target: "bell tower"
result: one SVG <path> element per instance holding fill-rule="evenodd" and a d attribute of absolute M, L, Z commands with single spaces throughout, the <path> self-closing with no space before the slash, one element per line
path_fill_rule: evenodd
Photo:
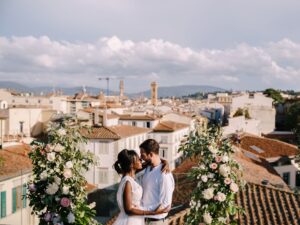
<path fill-rule="evenodd" d="M 151 85 L 151 101 L 152 105 L 156 106 L 157 104 L 157 98 L 158 92 L 157 94 L 158 87 L 156 82 L 152 82 Z"/>

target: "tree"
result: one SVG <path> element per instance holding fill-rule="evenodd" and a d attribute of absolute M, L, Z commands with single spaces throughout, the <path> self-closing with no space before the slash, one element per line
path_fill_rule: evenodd
<path fill-rule="evenodd" d="M 233 117 L 243 116 L 244 114 L 244 110 L 242 108 L 238 108 L 236 112 L 234 113 Z"/>
<path fill-rule="evenodd" d="M 265 90 L 264 93 L 266 96 L 271 97 L 274 101 L 275 104 L 282 103 L 284 102 L 284 100 L 279 91 L 271 88 L 269 88 Z"/>
<path fill-rule="evenodd" d="M 249 110 L 247 109 L 238 108 L 236 112 L 234 113 L 233 117 L 244 116 L 245 116 L 246 119 L 251 119 L 249 112 Z"/>
<path fill-rule="evenodd" d="M 234 217 L 236 214 L 243 211 L 235 202 L 235 198 L 238 191 L 245 185 L 243 180 L 241 178 L 241 170 L 240 166 L 231 156 L 234 151 L 230 143 L 230 139 L 222 139 L 221 134 L 220 127 L 215 126 L 210 128 L 205 132 L 198 130 L 192 132 L 188 138 L 188 140 L 180 149 L 186 157 L 200 158 L 198 165 L 189 172 L 189 177 L 197 183 L 197 187 L 193 191 L 190 203 L 191 210 L 186 220 L 186 224 L 190 225 L 209 224 L 220 225 L 231 224 L 235 224 Z M 228 219 L 232 216 L 231 220 Z"/>
<path fill-rule="evenodd" d="M 98 224 L 94 219 L 95 211 L 87 203 L 87 195 L 85 191 L 86 181 L 83 174 L 93 162 L 93 155 L 80 149 L 81 145 L 87 141 L 80 133 L 81 127 L 75 124 L 72 118 L 68 117 L 63 117 L 50 124 L 50 126 L 47 130 L 47 138 L 44 140 L 36 140 L 31 143 L 32 149 L 29 155 L 32 161 L 33 167 L 33 179 L 28 184 L 29 191 L 28 196 L 34 214 L 38 216 L 40 220 L 40 225 L 46 225 L 50 224 L 65 225 L 73 224 L 77 225 Z"/>

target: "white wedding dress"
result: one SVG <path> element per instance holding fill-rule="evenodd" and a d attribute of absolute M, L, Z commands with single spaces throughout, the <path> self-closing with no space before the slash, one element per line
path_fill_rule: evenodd
<path fill-rule="evenodd" d="M 118 190 L 117 195 L 117 201 L 120 211 L 120 213 L 113 225 L 145 225 L 144 218 L 143 216 L 130 216 L 125 213 L 123 201 L 123 195 L 126 182 L 129 181 L 131 185 L 132 189 L 132 205 L 136 206 L 137 208 L 141 208 L 141 202 L 143 191 L 142 187 L 131 177 L 130 176 L 126 176 L 121 179 Z"/>

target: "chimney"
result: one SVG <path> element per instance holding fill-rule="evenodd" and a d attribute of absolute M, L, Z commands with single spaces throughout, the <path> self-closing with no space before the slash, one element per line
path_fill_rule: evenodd
<path fill-rule="evenodd" d="M 99 123 L 99 110 L 97 106 L 94 112 L 94 125 L 98 125 Z"/>
<path fill-rule="evenodd" d="M 120 93 L 119 96 L 120 94 L 120 99 L 123 99 L 124 95 L 124 81 L 122 80 L 120 80 L 119 91 L 120 89 Z"/>
<path fill-rule="evenodd" d="M 102 125 L 106 127 L 107 125 L 107 106 L 105 105 L 103 114 Z"/>

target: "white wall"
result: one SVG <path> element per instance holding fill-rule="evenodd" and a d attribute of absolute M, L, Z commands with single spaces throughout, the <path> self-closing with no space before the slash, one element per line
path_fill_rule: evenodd
<path fill-rule="evenodd" d="M 140 134 L 118 140 L 109 140 L 93 139 L 89 139 L 87 144 L 84 148 L 95 154 L 97 160 L 97 164 L 91 167 L 89 171 L 87 172 L 85 176 L 88 182 L 97 185 L 98 188 L 107 188 L 114 184 L 119 183 L 120 177 L 115 171 L 112 166 L 117 159 L 117 155 L 121 150 L 126 149 L 135 150 L 139 155 L 139 146 L 142 142 L 148 138 L 147 133 L 143 133 L 145 134 Z M 100 173 L 105 173 L 105 176 L 107 176 L 107 182 L 100 182 Z"/>
<path fill-rule="evenodd" d="M 0 192 L 6 191 L 6 217 L 0 219 L 0 224 L 19 225 L 35 225 L 39 224 L 37 218 L 31 215 L 31 210 L 29 206 L 29 201 L 27 198 L 27 207 L 25 208 L 22 207 L 19 209 L 14 213 L 12 213 L 12 190 L 13 188 L 24 184 L 29 180 L 30 174 L 25 174 L 25 175 L 12 178 L 8 179 L 9 180 L 0 181 Z"/>
<path fill-rule="evenodd" d="M 162 153 L 162 150 L 165 149 L 166 154 L 164 158 L 168 160 L 171 169 L 174 169 L 176 165 L 176 160 L 177 160 L 182 156 L 182 152 L 178 154 L 178 150 L 180 146 L 182 138 L 189 133 L 189 127 L 183 129 L 181 129 L 174 132 L 153 132 L 149 134 L 149 138 L 152 138 L 159 142 L 160 148 L 160 156 L 163 157 Z M 164 141 L 166 137 L 167 141 Z"/>
<path fill-rule="evenodd" d="M 245 132 L 259 136 L 261 135 L 260 128 L 260 123 L 262 123 L 258 120 L 252 119 L 245 119 L 245 117 L 243 116 L 239 116 L 237 117 L 229 118 L 228 121 L 228 126 L 224 126 L 223 129 L 223 135 L 226 136 L 233 133 L 240 132 Z"/>

